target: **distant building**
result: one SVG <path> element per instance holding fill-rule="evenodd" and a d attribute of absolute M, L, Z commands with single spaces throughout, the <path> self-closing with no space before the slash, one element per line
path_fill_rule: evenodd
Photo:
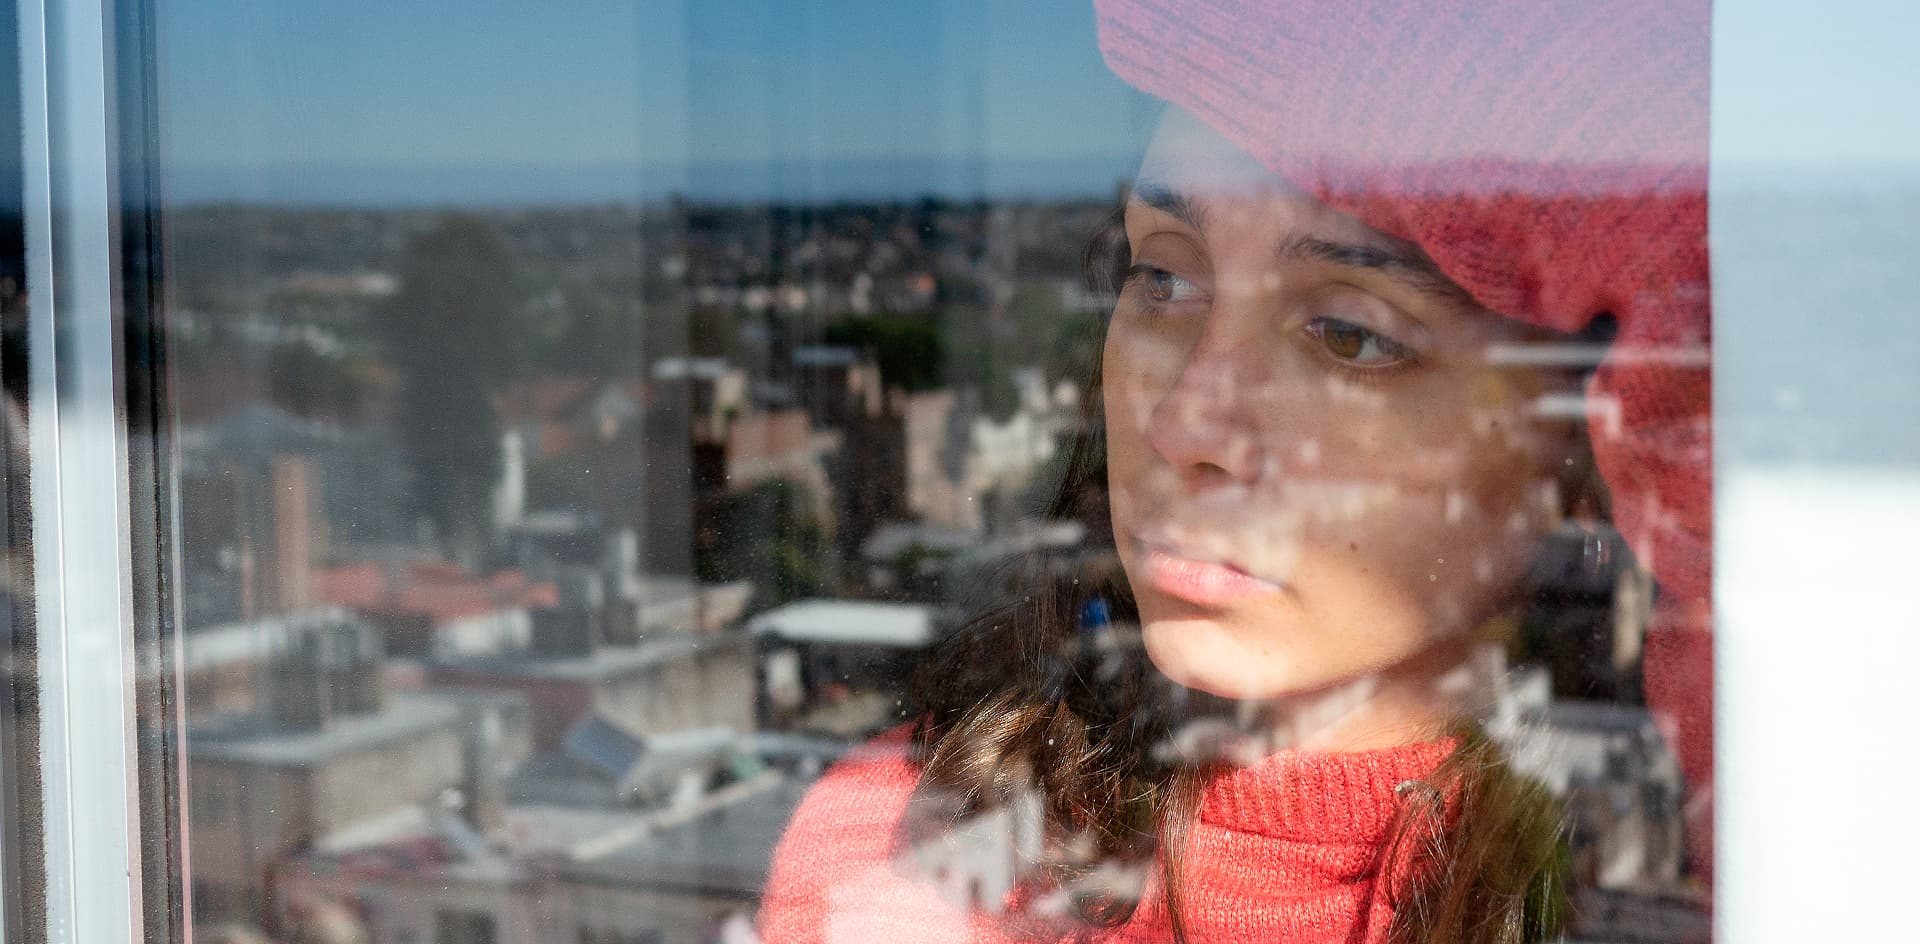
<path fill-rule="evenodd" d="M 910 851 L 916 867 L 937 887 L 946 901 L 967 903 L 970 908 L 991 913 L 1003 911 L 1007 897 L 1020 881 L 1031 876 L 1044 848 L 1043 802 L 1037 791 L 1029 787 L 1015 790 L 1015 796 L 990 808 L 956 815 L 949 826 L 933 837 L 916 842 Z"/>
<path fill-rule="evenodd" d="M 1630 891 L 1588 888 L 1577 891 L 1572 904 L 1573 927 L 1565 939 L 1569 944 L 1709 944 L 1713 940 L 1710 899 L 1704 888 L 1670 888 Z"/>
<path fill-rule="evenodd" d="M 1050 390 L 1043 375 L 1036 370 L 1022 368 L 1011 371 L 1011 380 L 1017 390 L 1018 405 L 1013 414 L 1000 422 L 981 416 L 973 419 L 969 443 L 969 487 L 976 492 L 1011 491 L 1025 487 L 1035 472 L 1053 458 L 1063 423 L 1062 413 L 1067 403 L 1055 399 L 1057 391 Z"/>
<path fill-rule="evenodd" d="M 213 625 L 299 610 L 313 601 L 308 583 L 310 571 L 334 555 L 355 556 L 370 548 L 410 543 L 414 538 L 406 466 L 390 434 L 375 428 L 352 429 L 304 418 L 255 402 L 182 430 L 179 437 L 182 520 L 183 618 L 187 626 Z"/>
<path fill-rule="evenodd" d="M 513 807 L 503 844 L 479 844 L 457 819 L 416 816 L 324 838 L 276 872 L 289 922 L 297 914 L 340 913 L 352 915 L 366 940 L 428 944 L 544 944 L 553 940 L 592 944 L 712 944 L 720 927 L 749 919 L 757 905 L 775 845 L 807 785 L 773 773 L 764 772 L 684 804 L 648 811 L 534 805 Z"/>
<path fill-rule="evenodd" d="M 500 782 L 507 768 L 527 754 L 526 708 L 518 699 L 485 693 L 387 694 L 379 635 L 364 623 L 313 622 L 281 635 L 258 660 L 265 677 L 264 702 L 245 712 L 198 719 L 187 729 L 187 786 L 196 920 L 236 922 L 258 926 L 273 919 L 271 875 L 279 863 L 323 835 L 420 806 L 459 815 L 476 832 L 496 827 L 501 810 Z"/>
<path fill-rule="evenodd" d="M 1001 421 L 983 414 L 975 391 L 945 389 L 916 392 L 892 391 L 884 410 L 848 434 L 848 443 L 835 473 L 852 477 L 848 491 L 886 498 L 868 498 L 872 523 L 851 533 L 862 543 L 880 524 L 907 520 L 971 531 L 1001 530 L 1033 509 L 1019 508 L 1014 499 L 1029 490 L 1037 474 L 1055 457 L 1073 396 L 1072 387 L 1050 391 L 1037 371 L 1015 370 L 1013 380 L 1021 397 L 1016 411 Z"/>
<path fill-rule="evenodd" d="M 376 625 L 385 636 L 386 653 L 395 657 L 445 659 L 522 650 L 530 644 L 534 611 L 553 608 L 560 603 L 554 583 L 533 580 L 519 570 L 503 570 L 481 577 L 454 564 L 435 561 L 405 561 L 362 561 L 329 567 L 316 574 L 314 595 L 328 603 L 350 609 Z"/>
<path fill-rule="evenodd" d="M 713 436 L 696 438 L 694 445 L 695 480 L 703 494 L 742 491 L 770 481 L 787 481 L 801 486 L 818 502 L 817 516 L 830 521 L 835 484 L 828 476 L 824 458 L 842 447 L 840 433 L 816 429 L 806 411 L 799 410 L 738 413 L 715 427 Z"/>
<path fill-rule="evenodd" d="M 185 606 L 188 625 L 202 625 L 300 611 L 312 603 L 311 573 L 327 541 L 317 506 L 317 486 L 312 459 L 287 452 L 261 455 L 200 455 L 187 461 L 182 487 L 196 512 L 185 523 L 188 550 L 182 565 L 197 578 Z"/>
<path fill-rule="evenodd" d="M 1539 780 L 1562 799 L 1575 855 L 1574 876 L 1581 885 L 1616 890 L 1678 887 L 1684 856 L 1681 809 L 1682 782 L 1678 764 L 1646 709 L 1628 704 L 1551 698 L 1547 672 L 1538 666 L 1516 670 L 1487 729 L 1504 745 L 1515 768 Z"/>
<path fill-rule="evenodd" d="M 641 419 L 650 396 L 647 382 L 638 378 L 602 379 L 586 376 L 555 376 L 518 381 L 510 385 L 496 400 L 497 415 L 504 428 L 519 435 L 530 459 L 579 453 L 595 443 L 613 440 Z"/>
<path fill-rule="evenodd" d="M 288 292 L 299 294 L 372 298 L 384 298 L 395 294 L 400 287 L 398 277 L 388 272 L 360 270 L 349 272 L 331 272 L 297 271 L 286 277 L 283 284 Z"/>
<path fill-rule="evenodd" d="M 1088 541 L 1086 528 L 1077 520 L 1033 522 L 992 535 L 925 524 L 899 524 L 883 526 L 862 546 L 860 558 L 867 586 L 895 598 L 944 606 L 958 613 L 978 613 L 993 602 L 1033 592 L 1037 581 L 1064 574 L 1075 575 L 1093 572 L 1113 551 Z"/>
<path fill-rule="evenodd" d="M 495 401 L 497 413 L 508 434 L 519 436 L 522 446 L 516 451 L 531 468 L 570 468 L 582 494 L 555 495 L 543 492 L 529 471 L 520 520 L 552 510 L 589 516 L 607 528 L 630 528 L 637 537 L 641 564 L 648 572 L 683 575 L 692 573 L 692 447 L 695 427 L 729 402 L 729 394 L 717 393 L 701 369 L 666 370 L 647 377 L 602 378 L 570 376 L 549 377 L 515 383 Z M 704 398 L 706 413 L 695 416 L 695 403 Z"/>
<path fill-rule="evenodd" d="M 753 589 L 745 583 L 699 583 L 690 576 L 650 572 L 644 569 L 639 538 L 632 527 L 606 527 L 590 516 L 581 513 L 545 512 L 527 518 L 509 535 L 512 552 L 525 570 L 556 582 L 561 592 L 552 608 L 575 611 L 575 616 L 536 613 L 536 621 L 576 619 L 592 623 L 593 642 L 623 646 L 660 633 L 692 631 L 712 632 L 733 625 L 742 614 Z"/>
<path fill-rule="evenodd" d="M 1604 700 L 1636 700 L 1639 694 L 1641 649 L 1651 614 L 1653 587 L 1651 575 L 1637 563 L 1622 534 L 1606 523 L 1569 518 L 1555 531 L 1545 536 L 1532 562 L 1527 580 L 1534 602 L 1523 640 L 1531 656 L 1550 670 L 1555 691 L 1567 696 Z"/>
<path fill-rule="evenodd" d="M 184 692 L 183 709 L 190 720 L 264 710 L 263 698 L 270 690 L 270 671 L 274 658 L 300 638 L 312 635 L 377 634 L 378 630 L 343 608 L 323 606 L 286 614 L 211 626 L 190 628 L 182 634 L 181 671 Z"/>
<path fill-rule="evenodd" d="M 809 410 L 816 424 L 826 427 L 846 429 L 859 419 L 878 415 L 881 411 L 885 391 L 879 366 L 854 347 L 827 345 L 807 345 L 794 348 L 791 357 L 792 381 L 799 405 Z"/>
<path fill-rule="evenodd" d="M 750 639 L 739 630 L 708 633 L 673 633 L 647 638 L 632 646 L 574 645 L 579 638 L 555 635 L 528 652 L 430 663 L 423 672 L 428 685 L 521 693 L 528 702 L 533 743 L 538 750 L 557 750 L 570 728 L 581 719 L 596 713 L 633 732 L 649 735 L 720 726 L 743 732 L 754 730 L 754 672 Z"/>
<path fill-rule="evenodd" d="M 907 517 L 946 527 L 976 531 L 984 527 L 982 508 L 971 491 L 968 470 L 970 431 L 967 414 L 961 410 L 959 398 L 951 389 L 895 394 L 894 407 L 900 418 L 903 438 L 902 500 Z"/>
<path fill-rule="evenodd" d="M 656 829 L 623 842 L 608 841 L 555 863 L 550 872 L 564 917 L 555 914 L 554 928 L 572 927 L 578 940 L 609 944 L 653 940 L 663 944 L 711 944 L 726 923 L 749 921 L 757 911 L 776 845 L 809 784 L 775 774 L 765 774 L 717 792 L 704 801 L 662 818 Z"/>
<path fill-rule="evenodd" d="M 656 381 L 684 381 L 687 386 L 688 409 L 694 436 L 698 438 L 720 438 L 732 418 L 742 415 L 751 410 L 748 373 L 723 358 L 669 357 L 653 363 L 652 376 Z"/>
<path fill-rule="evenodd" d="M 519 804 L 540 803 L 609 809 L 685 804 L 706 794 L 711 785 L 733 771 L 733 762 L 747 750 L 745 732 L 722 726 L 687 729 L 652 735 L 641 735 L 595 713 L 574 722 L 558 749 L 534 755 L 507 782 L 508 801 Z"/>
<path fill-rule="evenodd" d="M 864 587 L 892 598 L 931 603 L 943 595 L 942 576 L 950 560 L 985 543 L 987 539 L 980 532 L 927 522 L 906 522 L 880 525 L 862 544 L 859 553 L 859 577 Z"/>
<path fill-rule="evenodd" d="M 760 669 L 761 718 L 770 726 L 857 738 L 899 721 L 901 687 L 918 657 L 934 644 L 942 628 L 936 611 L 928 605 L 849 600 L 802 600 L 764 612 L 750 620 L 746 630 L 756 638 Z"/>

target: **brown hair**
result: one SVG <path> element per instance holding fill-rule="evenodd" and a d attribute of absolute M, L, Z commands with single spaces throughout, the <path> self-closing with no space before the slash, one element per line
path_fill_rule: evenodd
<path fill-rule="evenodd" d="M 1133 636 L 1119 630 L 1100 637 L 1081 630 L 1083 609 L 1095 601 L 1109 608 L 1114 627 L 1137 625 L 1130 589 L 1110 550 L 1067 563 L 1028 560 L 1030 594 L 988 610 L 955 632 L 916 674 L 912 688 L 918 718 L 912 740 L 923 772 L 901 838 L 913 845 L 973 814 L 1010 805 L 1023 790 L 1037 794 L 1045 841 L 1025 880 L 1031 889 L 1061 891 L 1073 905 L 1064 917 L 1024 916 L 1036 937 L 1123 924 L 1140 904 L 1144 875 L 1158 867 L 1176 941 L 1188 940 L 1182 917 L 1183 851 L 1203 786 L 1218 766 L 1163 751 L 1182 722 L 1224 712 L 1228 702 L 1181 688 L 1155 670 Z M 1565 858 L 1558 807 L 1542 787 L 1514 773 L 1484 733 L 1462 726 L 1458 747 L 1421 789 L 1407 790 L 1380 868 L 1411 856 L 1410 885 L 1394 902 L 1389 942 L 1507 943 L 1554 937 L 1563 925 Z M 1105 517 L 1105 453 L 1096 359 L 1086 423 L 1069 448 L 1062 481 L 1046 513 L 1053 518 Z M 1127 247 L 1118 212 L 1086 251 L 1089 283 L 1098 290 L 1117 289 L 1112 273 L 1126 265 Z M 1452 829 L 1421 828 L 1435 815 L 1450 817 Z"/>

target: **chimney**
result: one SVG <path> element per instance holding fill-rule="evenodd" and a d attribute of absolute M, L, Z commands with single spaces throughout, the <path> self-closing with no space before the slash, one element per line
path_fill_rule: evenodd
<path fill-rule="evenodd" d="M 384 655 L 381 634 L 370 625 L 354 620 L 347 620 L 334 627 L 332 635 L 337 655 L 333 662 L 332 702 L 338 714 L 374 714 L 384 706 L 385 686 L 383 673 Z"/>
<path fill-rule="evenodd" d="M 603 574 L 608 592 L 603 621 L 605 643 L 613 645 L 638 645 L 641 631 L 639 542 L 637 533 L 632 527 L 622 527 L 613 531 L 608 537 L 603 558 Z"/>
<path fill-rule="evenodd" d="M 330 713 L 331 680 L 322 669 L 322 636 L 306 625 L 289 624 L 285 635 L 273 653 L 269 667 L 269 714 L 275 729 L 283 731 L 306 731 L 323 728 Z"/>
<path fill-rule="evenodd" d="M 483 836 L 494 834 L 504 826 L 506 805 L 503 764 L 504 724 L 497 707 L 481 704 L 469 704 L 464 713 L 464 740 L 462 787 L 463 807 L 462 814 L 472 828 Z"/>
<path fill-rule="evenodd" d="M 288 613 L 298 612 L 308 606 L 312 600 L 311 577 L 315 517 L 312 513 L 311 464 L 306 458 L 293 456 L 275 456 L 270 469 L 271 507 L 274 540 L 273 577 L 275 584 L 275 600 L 280 611 Z"/>
<path fill-rule="evenodd" d="M 631 527 L 621 527 L 614 530 L 607 538 L 605 554 L 605 565 L 610 578 L 622 582 L 630 575 L 637 575 L 639 568 L 639 542 L 636 530 Z"/>
<path fill-rule="evenodd" d="M 286 732 L 321 729 L 335 716 L 378 712 L 384 704 L 383 650 L 381 637 L 373 627 L 354 618 L 334 616 L 321 620 L 289 620 L 269 659 L 267 709 L 275 728 Z"/>
<path fill-rule="evenodd" d="M 505 532 L 520 525 L 524 519 L 526 511 L 526 444 L 522 434 L 511 429 L 502 435 L 500 446 L 500 473 L 492 494 L 492 522 L 496 532 Z"/>
<path fill-rule="evenodd" d="M 602 617 L 606 606 L 603 574 L 591 567 L 570 566 L 559 569 L 554 578 L 559 597 L 557 607 L 535 610 L 532 614 L 533 649 L 537 654 L 562 657 L 590 655 L 604 643 Z"/>

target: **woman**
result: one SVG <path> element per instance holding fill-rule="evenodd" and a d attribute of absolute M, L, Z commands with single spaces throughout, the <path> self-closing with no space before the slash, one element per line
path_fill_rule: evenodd
<path fill-rule="evenodd" d="M 1118 290 L 1099 369 L 1105 432 L 1063 487 L 1061 508 L 1104 483 L 1121 574 L 1085 574 L 969 626 L 926 679 L 914 730 L 833 771 L 804 803 L 777 855 L 761 918 L 767 940 L 1532 940 L 1553 935 L 1562 920 L 1557 813 L 1473 727 L 1499 683 L 1470 657 L 1524 601 L 1527 567 L 1592 453 L 1613 492 L 1616 522 L 1662 579 L 1664 614 L 1702 612 L 1706 579 L 1705 276 L 1704 232 L 1705 6 L 1600 2 L 1573 14 L 1539 4 L 1233 3 L 1100 2 L 1102 51 L 1122 77 L 1172 103 L 1145 156 L 1111 248 Z M 1010 822 L 1015 880 L 971 884 L 948 867 L 977 821 Z M 1139 660 L 1099 628 L 1101 604 L 1138 629 Z M 1618 331 L 1606 363 L 1588 377 L 1575 353 Z M 1582 427 L 1543 407 L 1584 393 L 1592 422 Z M 1679 663 L 1650 646 L 1650 673 Z"/>

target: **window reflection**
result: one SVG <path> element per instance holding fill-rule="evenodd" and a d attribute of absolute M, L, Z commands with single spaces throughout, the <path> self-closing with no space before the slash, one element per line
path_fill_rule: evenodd
<path fill-rule="evenodd" d="M 1240 781 L 1308 749 L 1346 759 L 1285 775 L 1323 778 L 1315 810 L 1359 777 L 1385 790 L 1380 831 L 1454 788 L 1431 774 L 1450 753 L 1500 766 L 1481 803 L 1541 841 L 1524 851 L 1566 883 L 1551 926 L 1584 936 L 1696 941 L 1705 935 L 1699 838 L 1685 829 L 1689 782 L 1640 682 L 1659 581 L 1615 517 L 1620 495 L 1588 444 L 1622 434 L 1628 408 L 1593 372 L 1612 353 L 1703 368 L 1703 337 L 1619 338 L 1611 320 L 1548 325 L 1501 316 L 1452 278 L 1459 260 L 1331 210 L 1207 120 L 1132 91 L 1100 61 L 1091 12 L 945 11 L 924 22 L 762 6 L 756 13 L 671 10 L 659 35 L 583 52 L 582 84 L 611 68 L 628 86 L 593 107 L 685 151 L 621 139 L 622 172 L 514 176 L 519 150 L 484 151 L 481 171 L 261 162 L 224 188 L 178 144 L 167 289 L 180 457 L 183 673 L 194 922 L 209 940 L 420 942 L 781 940 L 818 931 L 796 899 L 847 925 L 952 908 L 1045 935 L 1089 924 L 1162 924 L 1143 789 L 1188 790 L 1185 813 L 1214 824 L 1263 796 Z M 791 834 L 885 835 L 886 850 L 814 846 L 855 865 L 794 893 Z M 828 770 L 904 769 L 912 813 L 818 788 Z M 996 68 L 1066 47 L 1061 63 L 1005 88 Z M 1099 813 L 1060 816 L 1058 781 L 1076 777 Z M 1082 114 L 1099 154 L 1033 116 Z M 1372 835 L 1329 869 L 1377 874 Z M 771 873 L 785 869 L 789 898 L 760 911 Z M 865 152 L 822 146 L 828 131 L 867 138 Z M 1373 712 L 1397 689 L 1420 713 Z M 286 23 L 238 39 L 270 51 Z M 1358 828 L 1287 810 L 1302 829 Z M 1056 744 L 1126 724 L 1125 739 Z M 503 95 L 503 135 L 527 106 Z M 337 107 L 376 109 L 347 87 Z M 195 55 L 181 33 L 162 57 Z"/>

